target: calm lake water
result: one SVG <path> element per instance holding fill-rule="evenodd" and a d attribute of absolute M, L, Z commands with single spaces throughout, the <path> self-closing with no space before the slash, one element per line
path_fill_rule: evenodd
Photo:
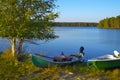
<path fill-rule="evenodd" d="M 36 41 L 39 45 L 29 44 L 31 43 L 25 42 L 23 46 L 23 47 L 25 51 L 35 54 L 33 53 L 41 53 L 52 56 L 59 56 L 61 53 L 63 51 L 65 55 L 69 55 L 74 53 L 78 53 L 79 52 L 79 48 L 82 46 L 86 49 L 84 50 L 85 54 L 85 57 L 89 59 L 90 58 L 91 58 L 107 54 L 113 54 L 114 49 L 115 50 L 118 50 L 120 53 L 120 29 L 101 29 L 94 27 L 56 27 L 55 30 L 56 35 L 60 36 L 59 37 L 59 38 L 52 40 L 51 40 L 47 42 L 39 41 L 40 40 Z M 10 42 L 6 39 L 0 39 L 0 51 L 4 50 L 10 46 Z"/>

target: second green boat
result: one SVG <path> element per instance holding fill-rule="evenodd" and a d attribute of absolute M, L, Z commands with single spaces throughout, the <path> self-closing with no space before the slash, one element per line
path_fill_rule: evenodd
<path fill-rule="evenodd" d="M 120 68 L 120 58 L 117 58 L 111 55 L 106 55 L 106 56 L 93 59 L 88 60 L 88 62 L 94 64 L 92 65 L 99 69 L 107 69 Z"/>

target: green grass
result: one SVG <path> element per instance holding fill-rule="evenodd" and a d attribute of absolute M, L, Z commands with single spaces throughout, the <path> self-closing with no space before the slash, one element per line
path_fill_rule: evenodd
<path fill-rule="evenodd" d="M 49 67 L 47 68 L 35 67 L 30 59 L 28 60 L 22 61 L 24 62 L 19 62 L 16 58 L 12 57 L 11 56 L 9 51 L 3 54 L 0 54 L 0 80 L 46 80 L 44 79 L 51 80 L 78 80 L 76 79 L 81 80 L 120 80 L 120 69 L 106 70 L 99 70 L 92 66 L 88 66 L 86 63 L 78 64 L 71 66 L 58 67 L 58 66 Z"/>

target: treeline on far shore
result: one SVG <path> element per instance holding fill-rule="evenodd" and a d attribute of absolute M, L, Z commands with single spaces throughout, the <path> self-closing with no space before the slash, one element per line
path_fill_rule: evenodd
<path fill-rule="evenodd" d="M 115 17 L 106 18 L 100 21 L 99 22 L 98 27 L 101 28 L 120 28 L 120 15 Z"/>
<path fill-rule="evenodd" d="M 92 26 L 96 27 L 98 24 L 99 23 L 91 22 L 54 22 L 54 26 L 86 26 L 87 27 Z"/>

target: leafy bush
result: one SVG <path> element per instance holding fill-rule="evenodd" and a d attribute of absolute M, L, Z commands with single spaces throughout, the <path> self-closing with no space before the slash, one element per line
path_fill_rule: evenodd
<path fill-rule="evenodd" d="M 16 79 L 14 80 L 20 79 L 24 79 L 32 77 L 31 76 L 34 72 L 39 70 L 39 68 L 34 66 L 35 65 L 33 65 L 31 60 L 27 60 L 23 62 L 19 62 L 16 58 L 12 57 L 12 55 L 8 52 L 10 51 L 7 51 L 8 53 L 5 52 L 5 53 L 0 54 L 1 58 L 0 56 L 0 80 L 11 80 Z"/>

